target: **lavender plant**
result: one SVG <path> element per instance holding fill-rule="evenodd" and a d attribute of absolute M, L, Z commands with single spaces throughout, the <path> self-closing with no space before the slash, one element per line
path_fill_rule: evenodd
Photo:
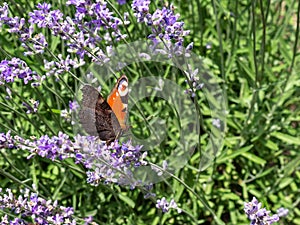
<path fill-rule="evenodd" d="M 12 86 L 23 80 L 23 85 L 29 85 L 39 92 L 38 87 L 46 87 L 52 82 L 48 80 L 54 77 L 54 82 L 62 83 L 66 85 L 74 84 L 74 80 L 70 82 L 64 78 L 68 75 L 76 81 L 81 79 L 70 71 L 85 66 L 87 61 L 103 64 L 109 61 L 109 55 L 103 51 L 103 44 L 108 49 L 113 43 L 121 41 L 127 37 L 120 28 L 126 26 L 129 22 L 115 16 L 116 12 L 112 12 L 105 1 L 94 3 L 90 1 L 67 1 L 66 6 L 75 7 L 75 14 L 73 18 L 66 16 L 58 9 L 53 10 L 50 3 L 38 3 L 33 11 L 27 14 L 28 20 L 24 18 L 11 16 L 8 3 L 4 3 L 1 7 L 1 27 L 20 41 L 24 56 L 31 59 L 43 55 L 42 65 L 44 74 L 39 71 L 33 71 L 23 59 L 12 57 L 1 61 L 1 75 L 0 79 L 1 85 L 5 87 L 10 98 L 17 93 L 12 93 Z M 130 142 L 119 144 L 117 140 L 110 146 L 100 142 L 94 137 L 74 136 L 72 141 L 69 136 L 59 130 L 57 137 L 53 129 L 51 136 L 47 134 L 27 139 L 18 135 L 12 136 L 10 129 L 5 133 L 1 133 L 1 148 L 23 150 L 30 153 L 26 158 L 29 160 L 36 155 L 53 161 L 73 159 L 76 164 L 82 164 L 86 169 L 87 183 L 97 185 L 101 182 L 122 185 L 128 185 L 132 188 L 136 187 L 138 181 L 131 180 L 130 168 L 148 164 L 144 159 L 148 152 L 141 152 L 142 146 L 132 146 Z M 52 37 L 56 37 L 65 42 L 66 50 L 69 54 L 65 57 L 50 48 L 49 43 L 50 36 L 43 35 L 45 31 L 50 32 Z M 59 214 L 50 219 L 49 215 L 34 214 L 30 215 L 34 221 L 41 224 L 48 223 L 66 223 L 64 216 L 56 218 Z M 21 103 L 25 108 L 27 114 L 38 113 L 39 100 L 29 99 Z M 67 121 L 71 122 L 71 113 L 79 107 L 76 101 L 69 104 L 69 109 L 62 109 L 59 115 Z M 17 208 L 16 213 L 22 212 L 20 206 L 15 206 L 13 202 L 5 207 Z M 139 10 L 138 5 L 147 3 L 133 2 L 133 12 Z M 52 110 L 45 100 L 41 100 L 43 104 L 55 114 L 55 110 Z M 180 35 L 175 37 L 176 42 L 184 42 Z M 172 200 L 171 208 L 177 208 L 176 203 Z M 8 221 L 7 214 L 3 218 L 3 222 Z M 165 25 L 163 27 L 172 26 L 174 22 Z M 23 223 L 21 218 L 14 223 Z M 68 218 L 69 223 L 77 223 Z M 172 10 L 167 13 L 172 17 Z M 14 199 L 11 193 L 10 202 Z M 175 33 L 169 29 L 167 33 Z M 127 19 L 127 12 L 123 17 Z M 40 132 L 46 132 L 42 128 Z M 19 96 L 21 100 L 24 96 Z M 120 2 L 121 5 L 126 2 Z"/>

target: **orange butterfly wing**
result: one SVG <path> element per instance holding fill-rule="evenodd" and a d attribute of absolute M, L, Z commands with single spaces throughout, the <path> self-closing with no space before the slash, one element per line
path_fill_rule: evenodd
<path fill-rule="evenodd" d="M 115 86 L 110 94 L 107 99 L 107 101 L 117 118 L 122 129 L 124 130 L 127 128 L 126 125 L 127 110 L 128 100 L 128 78 L 124 75 L 123 74 L 118 80 Z"/>

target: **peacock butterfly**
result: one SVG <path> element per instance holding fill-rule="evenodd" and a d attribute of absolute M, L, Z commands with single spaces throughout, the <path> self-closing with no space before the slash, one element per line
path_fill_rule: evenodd
<path fill-rule="evenodd" d="M 82 107 L 79 113 L 79 118 L 83 128 L 89 135 L 95 136 L 99 136 L 100 140 L 106 141 L 107 145 L 112 142 L 122 134 L 127 129 L 126 122 L 127 111 L 128 97 L 128 78 L 123 74 L 117 81 L 117 82 L 106 100 L 103 97 L 95 88 L 89 85 L 86 85 L 81 89 L 83 94 L 82 101 Z"/>

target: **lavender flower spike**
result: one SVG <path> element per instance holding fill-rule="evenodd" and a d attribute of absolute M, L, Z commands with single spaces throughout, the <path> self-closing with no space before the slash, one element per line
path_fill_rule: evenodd
<path fill-rule="evenodd" d="M 244 210 L 246 214 L 251 221 L 251 225 L 260 225 L 264 224 L 269 225 L 279 221 L 279 217 L 276 213 L 272 216 L 268 215 L 270 214 L 270 211 L 268 211 L 264 208 L 261 208 L 261 204 L 262 205 L 254 196 L 252 200 L 253 201 L 246 203 L 245 201 L 244 206 Z"/>
<path fill-rule="evenodd" d="M 161 198 L 163 199 L 158 199 L 157 201 L 156 208 L 161 209 L 164 213 L 169 211 L 169 209 L 174 208 L 172 209 L 177 209 L 177 212 L 180 213 L 183 211 L 179 208 L 173 198 L 170 202 L 170 203 L 167 201 L 165 197 Z"/>
<path fill-rule="evenodd" d="M 5 83 L 9 83 L 13 82 L 17 79 L 22 79 L 26 85 L 28 81 L 33 80 L 33 75 L 35 75 L 35 71 L 34 73 L 27 65 L 26 62 L 18 58 L 13 58 L 10 60 L 2 60 L 0 63 L 0 85 L 2 85 Z"/>
<path fill-rule="evenodd" d="M 16 136 L 11 136 L 9 131 L 8 133 L 0 133 L 0 148 L 19 148 L 31 153 L 27 158 L 29 159 L 36 155 L 53 160 L 63 160 L 69 158 L 75 159 L 75 163 L 81 163 L 90 171 L 87 171 L 87 182 L 93 185 L 97 185 L 102 181 L 109 183 L 116 183 L 120 185 L 129 185 L 133 187 L 140 185 L 140 181 L 135 179 L 132 175 L 132 170 L 147 165 L 147 161 L 145 159 L 148 151 L 142 152 L 142 146 L 133 146 L 130 141 L 119 144 L 117 140 L 108 146 L 103 142 L 97 140 L 97 137 L 91 136 L 76 135 L 73 142 L 69 136 L 60 131 L 57 136 L 48 137 L 48 135 L 44 135 L 39 138 L 26 139 Z"/>
<path fill-rule="evenodd" d="M 288 209 L 282 207 L 278 209 L 277 208 L 277 213 L 279 217 L 286 217 L 288 215 L 289 211 Z"/>
<path fill-rule="evenodd" d="M 35 193 L 30 193 L 29 189 L 21 190 L 22 194 L 16 196 L 10 189 L 2 190 L 0 187 L 0 201 L 1 209 L 10 209 L 12 213 L 17 214 L 15 215 L 21 214 L 23 215 L 22 219 L 18 218 L 11 220 L 10 216 L 4 215 L 2 218 L 1 224 L 29 224 L 23 219 L 30 220 L 34 220 L 35 223 L 40 224 L 77 224 L 73 217 L 74 211 L 71 207 L 66 207 L 60 206 L 55 202 L 50 201 L 52 200 L 47 200 L 40 197 Z"/>

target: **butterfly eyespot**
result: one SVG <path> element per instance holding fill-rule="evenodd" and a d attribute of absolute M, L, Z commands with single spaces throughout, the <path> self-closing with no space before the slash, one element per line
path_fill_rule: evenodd
<path fill-rule="evenodd" d="M 118 91 L 121 96 L 126 96 L 128 93 L 128 82 L 124 79 L 122 80 L 121 80 L 118 87 Z"/>

